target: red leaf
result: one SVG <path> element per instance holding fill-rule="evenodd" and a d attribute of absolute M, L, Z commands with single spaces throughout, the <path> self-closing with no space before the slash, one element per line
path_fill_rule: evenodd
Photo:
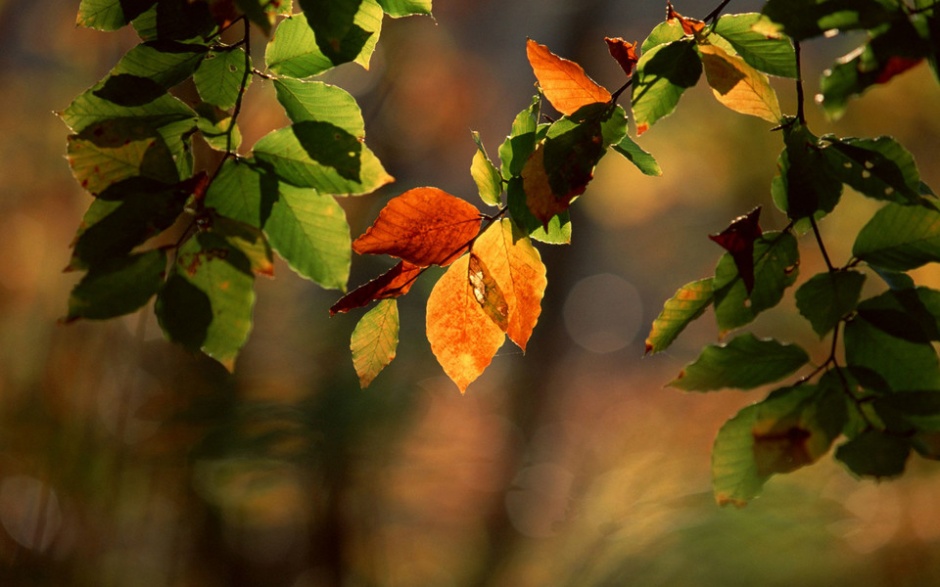
<path fill-rule="evenodd" d="M 609 52 L 613 58 L 617 61 L 627 76 L 632 75 L 635 66 L 639 59 L 636 49 L 636 43 L 630 43 L 625 41 L 619 37 L 615 38 L 605 37 L 605 42 L 607 43 Z"/>
<path fill-rule="evenodd" d="M 578 63 L 559 57 L 544 46 L 528 38 L 526 50 L 528 59 L 544 95 L 556 110 L 566 115 L 571 115 L 580 108 L 589 104 L 610 102 L 611 98 L 609 91 L 592 80 Z"/>
<path fill-rule="evenodd" d="M 709 238 L 727 250 L 731 255 L 748 292 L 752 292 L 754 285 L 754 269 L 753 250 L 755 241 L 763 234 L 759 224 L 759 218 L 762 207 L 758 206 L 748 214 L 734 219 L 727 228 L 717 235 L 709 235 Z"/>
<path fill-rule="evenodd" d="M 924 59 L 920 58 L 912 58 L 900 56 L 891 56 L 884 64 L 880 70 L 876 79 L 876 83 L 882 84 L 886 83 L 894 77 L 918 65 Z"/>
<path fill-rule="evenodd" d="M 362 307 L 376 300 L 399 297 L 408 292 L 424 268 L 409 263 L 405 261 L 401 261 L 386 273 L 359 287 L 343 297 L 330 308 L 330 314 L 343 313 L 355 308 Z"/>
<path fill-rule="evenodd" d="M 684 16 L 676 12 L 671 2 L 667 1 L 667 21 L 670 20 L 677 19 L 682 27 L 686 35 L 694 35 L 700 32 L 705 28 L 706 24 L 704 21 Z"/>
<path fill-rule="evenodd" d="M 353 250 L 360 254 L 388 254 L 414 265 L 425 267 L 434 264 L 446 266 L 466 251 L 469 245 L 479 232 L 481 221 L 480 211 L 471 204 L 437 188 L 425 187 L 410 190 L 389 201 L 371 227 L 352 243 Z"/>

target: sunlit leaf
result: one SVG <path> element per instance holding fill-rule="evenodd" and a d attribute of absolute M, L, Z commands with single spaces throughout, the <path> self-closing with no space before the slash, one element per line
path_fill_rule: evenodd
<path fill-rule="evenodd" d="M 314 41 L 321 52 L 334 65 L 355 61 L 367 69 L 381 31 L 384 12 L 376 0 L 297 0 L 306 15 L 315 15 L 316 18 L 306 20 L 314 34 Z"/>
<path fill-rule="evenodd" d="M 239 47 L 232 50 L 222 51 L 211 51 L 202 62 L 194 74 L 193 79 L 200 96 L 203 100 L 220 108 L 227 109 L 234 107 L 242 90 L 249 86 L 252 77 L 249 73 L 250 62 L 246 61 L 245 51 Z"/>
<path fill-rule="evenodd" d="M 478 302 L 468 279 L 469 255 L 465 255 L 452 263 L 433 288 L 427 302 L 426 329 L 432 351 L 446 374 L 458 387 L 462 393 L 466 391 L 467 386 L 481 375 L 505 340 L 505 335 L 498 325 L 493 322 Z"/>
<path fill-rule="evenodd" d="M 142 43 L 127 52 L 115 66 L 104 81 L 106 87 L 109 79 L 115 76 L 132 76 L 149 80 L 164 90 L 171 88 L 184 81 L 195 72 L 208 52 L 208 47 L 200 43 L 187 43 L 160 40 Z M 100 88 L 97 95 L 101 95 Z"/>
<path fill-rule="evenodd" d="M 166 252 L 158 249 L 143 253 L 109 259 L 91 269 L 73 289 L 69 297 L 67 321 L 81 318 L 90 319 L 107 319 L 130 313 L 145 305 L 157 292 L 162 285 L 166 267 Z"/>
<path fill-rule="evenodd" d="M 923 265 L 927 263 L 940 261 L 940 212 L 930 208 L 918 206 L 906 206 L 890 203 L 877 211 L 857 235 L 852 252 L 854 256 L 870 264 L 898 271 L 906 271 Z"/>
<path fill-rule="evenodd" d="M 702 32 L 706 25 L 704 21 L 690 17 L 686 17 L 677 12 L 671 2 L 667 0 L 667 21 L 678 21 L 683 31 L 687 35 L 696 35 Z"/>
<path fill-rule="evenodd" d="M 119 29 L 130 22 L 157 2 L 157 0 L 82 0 L 79 6 L 79 10 L 76 25 L 104 31 L 111 31 Z"/>
<path fill-rule="evenodd" d="M 472 131 L 472 137 L 477 146 L 472 161 L 470 170 L 472 178 L 477 186 L 478 192 L 483 202 L 491 206 L 499 206 L 501 201 L 500 197 L 502 193 L 502 177 L 488 156 L 478 132 Z"/>
<path fill-rule="evenodd" d="M 749 389 L 773 382 L 791 374 L 808 362 L 809 358 L 805 351 L 795 344 L 783 344 L 773 339 L 759 339 L 747 332 L 722 345 L 708 345 L 695 361 L 685 366 L 677 378 L 670 382 L 669 386 L 689 391 L 708 391 L 728 388 Z"/>
<path fill-rule="evenodd" d="M 495 296 L 491 299 L 487 290 L 486 276 L 491 277 L 506 305 L 504 330 L 511 340 L 524 351 L 541 312 L 541 301 L 547 284 L 546 269 L 537 250 L 510 219 L 503 219 L 490 226 L 474 243 L 471 257 L 468 262 L 471 274 L 475 272 L 474 259 L 485 264 L 486 274 L 480 276 L 483 287 L 473 292 L 485 310 L 490 307 L 499 305 Z M 481 266 L 475 270 L 483 273 Z M 501 320 L 493 320 L 499 325 Z M 491 315 L 495 312 L 487 311 Z"/>
<path fill-rule="evenodd" d="M 822 337 L 835 327 L 842 318 L 855 309 L 865 280 L 865 275 L 855 271 L 837 271 L 817 274 L 797 289 L 795 296 L 797 307 L 802 315 L 808 320 L 817 334 Z"/>
<path fill-rule="evenodd" d="M 405 16 L 430 14 L 432 7 L 432 0 L 378 0 L 384 11 L 390 16 L 394 18 Z"/>
<path fill-rule="evenodd" d="M 517 114 L 512 124 L 511 133 L 500 146 L 498 153 L 501 163 L 501 172 L 504 179 L 509 179 L 520 176 L 524 165 L 534 149 L 537 142 L 536 134 L 541 101 L 540 96 L 536 94 L 529 107 Z"/>
<path fill-rule="evenodd" d="M 874 429 L 869 429 L 838 447 L 835 454 L 836 459 L 844 463 L 854 474 L 865 477 L 885 478 L 896 477 L 903 473 L 906 463 L 911 451 L 911 445 L 908 439 Z"/>
<path fill-rule="evenodd" d="M 605 37 L 605 41 L 608 47 L 608 50 L 611 55 L 618 63 L 624 72 L 626 76 L 631 76 L 639 59 L 636 47 L 636 43 L 630 43 L 619 37 L 615 38 Z"/>
<path fill-rule="evenodd" d="M 398 343 L 399 327 L 399 317 L 397 301 L 385 299 L 381 301 L 361 318 L 353 331 L 350 342 L 353 364 L 363 389 L 369 386 L 378 374 L 395 358 Z"/>
<path fill-rule="evenodd" d="M 315 39 L 313 30 L 308 26 L 306 16 L 301 13 L 292 16 L 279 24 L 272 39 L 268 43 L 265 53 L 265 63 L 268 69 L 277 74 L 297 78 L 307 78 L 324 72 L 334 67 L 333 63 L 319 48 Z"/>
<path fill-rule="evenodd" d="M 248 262 L 248 267 L 253 274 L 271 277 L 274 273 L 273 254 L 270 245 L 260 229 L 247 223 L 221 216 L 216 216 L 211 219 L 211 230 L 213 234 L 220 237 L 226 241 L 230 247 L 240 252 Z"/>
<path fill-rule="evenodd" d="M 622 155 L 635 165 L 640 171 L 646 175 L 655 176 L 662 176 L 662 170 L 653 156 L 644 150 L 634 141 L 626 135 L 619 143 L 613 146 L 614 150 Z"/>
<path fill-rule="evenodd" d="M 645 343 L 645 354 L 660 352 L 668 348 L 680 333 L 693 321 L 702 315 L 713 300 L 712 278 L 707 278 L 684 285 L 670 299 L 665 302 L 663 309 L 654 321 Z"/>
<path fill-rule="evenodd" d="M 128 178 L 141 177 L 172 184 L 179 179 L 177 168 L 167 145 L 159 134 L 145 125 L 125 125 L 119 120 L 97 123 L 79 134 L 70 136 L 68 140 L 68 160 L 75 178 L 84 189 L 96 196 L 112 185 Z"/>
<path fill-rule="evenodd" d="M 610 101 L 611 97 L 609 92 L 586 75 L 582 67 L 576 63 L 560 57 L 551 52 L 546 46 L 528 38 L 526 48 L 527 57 L 544 95 L 554 108 L 563 114 L 570 115 L 582 107 L 594 103 L 605 103 Z"/>
<path fill-rule="evenodd" d="M 740 113 L 758 117 L 776 124 L 780 121 L 781 112 L 777 97 L 766 76 L 749 65 L 741 57 L 731 55 L 716 45 L 704 44 L 698 46 L 707 80 L 717 100 L 730 109 Z"/>
<path fill-rule="evenodd" d="M 510 216 L 521 230 L 534 240 L 550 244 L 571 244 L 571 225 L 569 212 L 565 211 L 552 217 L 546 227 L 529 210 L 524 189 L 524 180 L 520 177 L 515 177 L 509 180 L 507 187 L 507 199 Z"/>
<path fill-rule="evenodd" d="M 122 106 L 94 94 L 104 85 L 100 83 L 78 96 L 59 116 L 74 132 L 79 133 L 91 125 L 117 119 L 137 119 L 140 124 L 155 128 L 178 121 L 189 120 L 195 125 L 196 113 L 177 98 L 166 94 L 144 104 L 133 106 Z"/>
<path fill-rule="evenodd" d="M 235 152 L 241 143 L 242 137 L 238 125 L 233 123 L 233 118 L 224 111 L 220 110 L 206 103 L 199 111 L 200 117 L 197 121 L 197 128 L 208 145 L 215 150 L 224 152 L 226 151 Z"/>
<path fill-rule="evenodd" d="M 343 297 L 330 308 L 330 314 L 343 313 L 356 308 L 365 306 L 373 301 L 399 297 L 407 293 L 425 268 L 401 261 L 391 269 L 382 275 L 359 287 Z"/>
<path fill-rule="evenodd" d="M 632 107 L 638 135 L 646 131 L 652 124 L 673 112 L 685 90 L 695 85 L 701 75 L 702 65 L 699 55 L 695 49 L 695 43 L 690 39 L 683 39 L 655 46 L 642 54 L 633 78 L 632 95 Z"/>
<path fill-rule="evenodd" d="M 680 23 L 674 19 L 662 22 L 656 25 L 641 45 L 641 55 L 648 52 L 657 46 L 666 44 L 683 38 L 685 34 Z"/>
<path fill-rule="evenodd" d="M 767 17 L 758 13 L 746 13 L 744 14 L 725 14 L 720 17 L 713 28 L 713 32 L 728 41 L 741 58 L 754 68 L 767 74 L 790 78 L 797 78 L 796 62 L 794 47 L 786 36 L 781 33 L 769 34 L 753 29 L 764 22 L 766 28 Z"/>
<path fill-rule="evenodd" d="M 365 138 L 365 126 L 360 109 L 354 97 L 340 87 L 317 81 L 305 81 L 288 78 L 279 78 L 274 80 L 277 98 L 292 122 L 320 121 L 329 123 L 345 131 L 358 139 Z"/>

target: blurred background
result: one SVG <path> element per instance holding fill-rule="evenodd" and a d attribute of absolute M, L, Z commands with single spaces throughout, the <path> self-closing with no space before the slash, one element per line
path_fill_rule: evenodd
<path fill-rule="evenodd" d="M 940 479 L 936 465 L 913 459 L 903 479 L 878 484 L 854 479 L 830 459 L 768 483 L 764 496 L 740 510 L 716 507 L 710 491 L 709 455 L 714 435 L 725 420 L 767 391 L 686 394 L 662 387 L 717 334 L 709 312 L 663 354 L 643 359 L 643 342 L 650 323 L 679 285 L 709 275 L 722 251 L 705 237 L 760 203 L 765 230 L 786 224 L 769 200 L 769 185 L 783 140 L 762 121 L 737 115 L 716 104 L 703 82 L 684 96 L 677 111 L 638 140 L 662 164 L 663 177 L 647 178 L 616 154 L 603 159 L 587 192 L 573 209 L 573 243 L 566 247 L 540 247 L 550 275 L 543 313 L 525 356 L 507 342 L 485 374 L 462 396 L 436 365 L 424 334 L 424 302 L 434 279 L 425 278 L 401 303 L 402 328 L 398 359 L 366 390 L 359 390 L 347 344 L 359 313 L 329 318 L 327 308 L 341 295 L 306 283 L 280 264 L 275 280 L 259 280 L 255 327 L 233 374 L 164 341 L 150 309 L 124 319 L 61 325 L 69 292 L 80 276 L 63 273 L 72 236 L 90 199 L 74 181 L 64 158 L 67 129 L 53 113 L 103 76 L 137 40 L 131 30 L 105 34 L 74 27 L 78 0 L 0 1 L 0 402 L 0 585 L 101 586 L 535 586 L 940 585 Z M 435 0 L 434 17 L 387 21 L 369 72 L 346 65 L 326 78 L 357 95 L 366 119 L 367 141 L 398 181 L 376 194 L 344 201 L 354 237 L 366 229 L 386 200 L 411 187 L 431 184 L 480 204 L 468 172 L 477 129 L 492 155 L 535 90 L 523 47 L 528 36 L 581 63 L 595 79 L 613 90 L 624 80 L 602 41 L 605 35 L 641 41 L 665 13 L 661 0 Z M 894 135 L 914 153 L 925 181 L 940 190 L 940 88 L 924 64 L 852 103 L 842 121 L 830 123 L 808 104 L 813 132 L 860 136 Z M 821 229 L 835 263 L 848 259 L 852 234 L 876 206 L 849 192 Z M 820 360 L 827 348 L 796 315 L 791 292 L 780 308 L 760 317 L 752 331 L 801 342 Z M 239 121 L 248 144 L 284 121 L 270 84 L 255 80 Z M 815 92 L 819 73 L 858 38 L 809 42 L 804 50 L 809 96 Z M 382 259 L 355 257 L 351 288 L 386 269 Z M 810 239 L 803 239 L 803 278 L 825 268 Z M 686 0 L 675 7 L 687 16 L 703 17 L 717 2 Z M 784 111 L 795 112 L 793 83 L 777 83 Z M 759 9 L 760 2 L 735 0 L 728 12 Z M 919 272 L 921 282 L 940 287 L 936 268 Z"/>

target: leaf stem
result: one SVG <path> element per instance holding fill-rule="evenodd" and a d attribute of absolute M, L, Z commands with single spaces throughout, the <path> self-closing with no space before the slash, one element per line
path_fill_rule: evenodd
<path fill-rule="evenodd" d="M 240 113 L 243 99 L 249 78 L 253 71 L 251 59 L 250 24 L 246 17 L 242 17 L 244 28 L 244 38 L 245 66 L 238 94 L 229 125 L 226 131 L 226 158 L 232 155 L 232 147 L 233 135 L 237 119 Z"/>
<path fill-rule="evenodd" d="M 712 21 L 711 24 L 714 25 L 724 8 L 729 4 L 731 0 L 723 0 L 718 6 L 703 19 L 705 21 Z"/>
<path fill-rule="evenodd" d="M 826 248 L 823 242 L 815 217 L 811 215 L 809 217 L 813 231 L 815 237 L 824 260 L 830 273 L 837 271 L 832 264 Z"/>
<path fill-rule="evenodd" d="M 804 98 L 804 94 L 803 81 L 801 69 L 801 47 L 799 41 L 794 41 L 796 68 L 797 77 L 796 78 L 797 119 L 801 125 L 805 125 Z"/>
<path fill-rule="evenodd" d="M 631 86 L 633 81 L 632 75 L 631 78 L 626 81 L 623 86 L 622 86 L 613 93 L 611 99 L 611 104 L 615 104 L 619 98 L 621 94 Z"/>

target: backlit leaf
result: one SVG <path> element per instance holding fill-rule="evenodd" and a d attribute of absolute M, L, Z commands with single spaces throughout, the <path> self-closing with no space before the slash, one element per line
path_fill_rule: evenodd
<path fill-rule="evenodd" d="M 281 22 L 276 29 L 274 37 L 269 41 L 265 53 L 265 63 L 268 69 L 275 73 L 295 78 L 307 78 L 324 72 L 334 67 L 333 63 L 319 48 L 315 39 L 313 30 L 308 26 L 306 16 L 300 12 Z"/>
<path fill-rule="evenodd" d="M 678 21 L 683 31 L 687 35 L 695 35 L 702 32 L 706 25 L 704 21 L 690 17 L 686 17 L 677 12 L 671 2 L 667 0 L 667 21 Z"/>
<path fill-rule="evenodd" d="M 478 132 L 472 131 L 472 137 L 477 146 L 472 161 L 470 171 L 473 179 L 477 186 L 479 194 L 484 203 L 493 206 L 499 206 L 501 201 L 500 197 L 502 193 L 502 177 L 488 156 L 483 145 Z"/>
<path fill-rule="evenodd" d="M 673 112 L 683 92 L 697 83 L 702 71 L 702 64 L 692 39 L 683 39 L 659 45 L 643 53 L 637 65 L 632 88 L 632 107 L 638 135 L 644 132 L 657 121 Z"/>
<path fill-rule="evenodd" d="M 767 17 L 758 13 L 746 13 L 744 14 L 725 14 L 720 17 L 713 28 L 713 32 L 728 41 L 741 58 L 754 68 L 767 74 L 790 78 L 797 78 L 795 53 L 794 48 L 789 39 L 781 33 L 771 34 L 752 28 L 763 24 L 766 30 Z"/>
<path fill-rule="evenodd" d="M 465 252 L 479 231 L 481 219 L 479 211 L 472 205 L 437 188 L 425 187 L 410 190 L 390 200 L 382 210 L 372 226 L 353 243 L 353 250 L 360 254 L 388 254 L 418 266 L 447 265 Z"/>
<path fill-rule="evenodd" d="M 759 339 L 747 332 L 722 345 L 708 345 L 695 361 L 685 366 L 677 378 L 670 382 L 669 386 L 689 391 L 708 391 L 726 388 L 751 389 L 780 379 L 792 373 L 810 360 L 803 348 L 793 344 L 783 344 L 773 339 Z"/>
<path fill-rule="evenodd" d="M 177 168 L 167 145 L 157 132 L 142 125 L 128 127 L 116 120 L 93 125 L 78 135 L 71 135 L 68 140 L 68 160 L 75 178 L 85 190 L 96 196 L 112 185 L 128 178 L 141 177 L 171 184 L 179 179 Z"/>
<path fill-rule="evenodd" d="M 165 93 L 156 99 L 140 105 L 130 106 L 123 106 L 112 102 L 95 94 L 104 85 L 99 83 L 77 97 L 59 116 L 74 132 L 79 133 L 91 125 L 117 119 L 136 119 L 141 124 L 156 128 L 175 122 L 189 120 L 194 124 L 197 117 L 194 111 L 177 98 Z"/>
<path fill-rule="evenodd" d="M 166 90 L 186 80 L 199 66 L 208 53 L 208 47 L 200 43 L 188 43 L 161 40 L 142 43 L 127 52 L 109 73 L 109 77 L 127 75 L 152 81 L 159 87 Z M 105 78 L 105 86 L 109 78 Z"/>
<path fill-rule="evenodd" d="M 224 51 L 211 51 L 202 62 L 194 74 L 193 79 L 199 94 L 203 100 L 220 108 L 227 109 L 234 107 L 241 91 L 243 82 L 245 89 L 250 84 L 252 76 L 247 74 L 246 70 L 250 65 L 242 48 L 238 47 L 232 50 Z"/>
<path fill-rule="evenodd" d="M 316 45 L 325 57 L 334 65 L 354 61 L 367 69 L 381 31 L 384 12 L 376 0 L 297 0 L 306 15 L 316 15 L 314 19 L 306 19 L 313 32 Z"/>
<path fill-rule="evenodd" d="M 540 96 L 536 94 L 529 107 L 517 114 L 512 124 L 511 133 L 500 146 L 498 153 L 501 163 L 501 171 L 503 178 L 507 180 L 520 175 L 524 165 L 535 148 L 537 141 L 536 137 L 541 100 Z"/>
<path fill-rule="evenodd" d="M 730 109 L 740 113 L 758 117 L 776 124 L 780 121 L 781 112 L 777 97 L 766 76 L 747 64 L 741 57 L 730 55 L 718 46 L 710 44 L 698 45 L 707 80 L 717 100 Z"/>
<path fill-rule="evenodd" d="M 537 250 L 526 236 L 508 219 L 504 218 L 490 226 L 474 243 L 468 264 L 471 275 L 479 271 L 482 288 L 474 290 L 474 294 L 489 316 L 497 315 L 494 322 L 501 326 L 512 341 L 524 351 L 541 312 L 541 301 L 547 284 L 546 269 Z M 489 293 L 487 277 L 491 278 L 499 295 Z M 500 297 L 505 304 L 505 313 L 500 310 Z M 487 308 L 495 308 L 495 312 Z"/>
<path fill-rule="evenodd" d="M 515 177 L 509 180 L 507 187 L 507 197 L 509 213 L 516 225 L 533 240 L 550 244 L 571 244 L 571 227 L 570 216 L 567 210 L 552 217 L 549 221 L 547 227 L 543 227 L 542 222 L 535 217 L 529 209 L 526 200 L 526 194 L 524 190 L 524 180 L 520 177 Z"/>
<path fill-rule="evenodd" d="M 211 229 L 212 233 L 224 239 L 230 247 L 242 253 L 248 262 L 248 267 L 253 274 L 271 277 L 274 273 L 273 255 L 270 245 L 261 230 L 247 223 L 221 216 L 215 216 L 211 221 Z"/>
<path fill-rule="evenodd" d="M 865 275 L 855 271 L 837 271 L 817 274 L 797 289 L 795 296 L 797 307 L 802 315 L 808 320 L 817 334 L 822 337 L 834 328 L 840 320 L 855 309 L 865 280 Z"/>
<path fill-rule="evenodd" d="M 707 278 L 684 285 L 670 299 L 665 302 L 663 309 L 654 321 L 645 344 L 645 354 L 660 352 L 668 348 L 680 333 L 693 321 L 702 315 L 713 300 L 712 278 Z"/>
<path fill-rule="evenodd" d="M 526 48 L 527 57 L 544 95 L 554 108 L 563 114 L 570 115 L 582 107 L 594 103 L 607 103 L 612 98 L 609 92 L 586 75 L 582 67 L 576 63 L 560 57 L 551 52 L 546 46 L 528 38 Z"/>
<path fill-rule="evenodd" d="M 361 318 L 353 331 L 350 342 L 353 364 L 363 389 L 369 386 L 378 374 L 395 358 L 399 337 L 399 317 L 397 301 L 385 299 L 381 301 Z"/>
<path fill-rule="evenodd" d="M 435 285 L 427 300 L 426 325 L 427 335 L 433 352 L 444 371 L 463 394 L 469 384 L 481 375 L 505 340 L 505 335 L 498 325 L 493 322 L 478 302 L 468 279 L 469 255 L 464 255 L 451 264 Z"/>
<path fill-rule="evenodd" d="M 680 23 L 677 20 L 673 19 L 662 22 L 656 25 L 641 45 L 640 53 L 644 54 L 651 50 L 657 46 L 681 39 L 686 35 Z"/>
<path fill-rule="evenodd" d="M 662 170 L 653 156 L 644 150 L 634 141 L 629 136 L 625 136 L 619 143 L 613 146 L 614 150 L 622 155 L 635 165 L 640 171 L 646 175 L 655 176 L 662 176 Z"/>
<path fill-rule="evenodd" d="M 631 76 L 639 59 L 636 47 L 636 43 L 630 43 L 619 37 L 615 38 L 605 37 L 605 41 L 608 47 L 608 51 L 621 67 L 626 76 Z"/>
<path fill-rule="evenodd" d="M 91 269 L 73 289 L 69 298 L 68 321 L 80 318 L 91 319 L 107 319 L 130 313 L 145 305 L 162 286 L 166 267 L 166 252 L 158 249 L 143 253 L 109 259 Z"/>
<path fill-rule="evenodd" d="M 395 298 L 406 294 L 410 289 L 425 268 L 401 261 L 391 269 L 382 275 L 359 287 L 343 297 L 330 308 L 330 314 L 343 313 L 355 308 L 362 307 L 376 300 Z"/>
<path fill-rule="evenodd" d="M 158 0 L 81 0 L 76 25 L 104 31 L 113 31 L 121 28 L 155 4 Z"/>
<path fill-rule="evenodd" d="M 889 269 L 900 271 L 906 271 L 928 263 L 940 261 L 940 212 L 930 208 L 919 206 L 906 206 L 890 203 L 876 212 L 856 237 L 852 252 L 854 256 L 870 264 Z"/>
<path fill-rule="evenodd" d="M 320 121 L 329 123 L 345 131 L 357 139 L 363 139 L 365 135 L 365 126 L 360 109 L 354 97 L 340 87 L 317 81 L 305 81 L 289 78 L 279 78 L 274 80 L 277 98 L 292 122 Z"/>
<path fill-rule="evenodd" d="M 394 18 L 405 16 L 431 14 L 432 0 L 378 0 L 384 11 L 390 16 Z"/>

